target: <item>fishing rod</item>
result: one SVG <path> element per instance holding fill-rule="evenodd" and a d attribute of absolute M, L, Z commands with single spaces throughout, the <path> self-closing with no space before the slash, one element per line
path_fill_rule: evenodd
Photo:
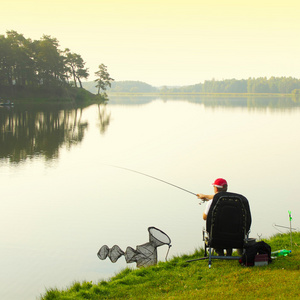
<path fill-rule="evenodd" d="M 279 225 L 275 224 L 273 224 L 273 227 L 276 227 L 274 226 L 279 227 L 292 230 L 297 230 L 297 228 L 295 228 L 284 226 Z"/>
<path fill-rule="evenodd" d="M 149 177 L 151 178 L 162 182 L 177 188 L 194 195 L 196 196 L 198 195 L 188 190 L 171 183 L 164 180 L 158 178 L 141 172 L 131 169 L 118 166 L 112 165 L 110 165 L 110 166 L 121 169 L 132 172 Z"/>

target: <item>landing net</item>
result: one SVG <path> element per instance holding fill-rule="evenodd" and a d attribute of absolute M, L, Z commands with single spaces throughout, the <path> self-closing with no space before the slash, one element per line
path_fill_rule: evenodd
<path fill-rule="evenodd" d="M 144 267 L 157 264 L 157 247 L 164 245 L 168 245 L 168 250 L 166 256 L 166 261 L 171 245 L 171 240 L 168 235 L 159 229 L 152 227 L 148 227 L 149 237 L 149 242 L 141 245 L 136 246 L 136 250 L 131 247 L 127 247 L 125 252 L 122 251 L 119 246 L 115 245 L 110 249 L 107 245 L 103 245 L 98 252 L 97 255 L 102 261 L 108 257 L 114 264 L 123 254 L 127 263 L 131 263 L 136 262 L 138 267 Z"/>

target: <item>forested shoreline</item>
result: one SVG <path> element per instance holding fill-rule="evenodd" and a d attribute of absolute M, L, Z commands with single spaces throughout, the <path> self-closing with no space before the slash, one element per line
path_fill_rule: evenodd
<path fill-rule="evenodd" d="M 155 87 L 143 82 L 137 81 L 116 81 L 112 83 L 111 88 L 107 90 L 110 93 L 158 93 L 162 94 L 183 93 L 240 93 L 238 94 L 247 93 L 253 94 L 258 93 L 283 94 L 299 94 L 300 90 L 300 80 L 292 77 L 273 77 L 269 78 L 263 77 L 261 78 L 253 78 L 237 80 L 238 79 L 214 80 L 207 80 L 202 83 L 186 86 L 173 87 L 167 86 Z M 84 83 L 84 87 L 93 93 L 93 88 L 90 83 Z"/>
<path fill-rule="evenodd" d="M 269 79 L 266 77 L 262 77 L 258 78 L 253 78 L 237 80 L 238 79 L 214 80 L 215 79 L 203 81 L 205 82 L 194 85 L 177 88 L 169 88 L 163 87 L 161 91 L 164 92 L 189 92 L 212 93 L 275 93 L 288 94 L 293 93 L 297 93 L 300 88 L 300 80 L 295 78 L 289 77 L 270 77 Z"/>
<path fill-rule="evenodd" d="M 202 83 L 186 86 L 180 86 L 176 87 L 168 86 L 155 87 L 140 81 L 115 81 L 110 77 L 104 64 L 99 65 L 99 71 L 94 73 L 98 78 L 91 82 L 86 82 L 89 76 L 89 72 L 81 55 L 73 52 L 68 48 L 63 50 L 59 49 L 59 43 L 57 39 L 45 34 L 40 40 L 32 40 L 12 30 L 6 32 L 6 35 L 0 35 L 0 97 L 4 95 L 17 96 L 25 93 L 31 97 L 43 97 L 50 95 L 57 98 L 70 97 L 68 96 L 83 98 L 85 89 L 94 94 L 107 90 L 110 93 L 158 93 L 162 94 L 183 93 L 247 93 L 300 94 L 300 79 L 289 77 L 266 77 L 242 79 L 207 80 Z M 70 93 L 71 88 L 76 89 Z"/>

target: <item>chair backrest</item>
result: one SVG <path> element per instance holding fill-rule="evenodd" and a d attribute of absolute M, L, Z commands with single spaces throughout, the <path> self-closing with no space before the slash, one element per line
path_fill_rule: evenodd
<path fill-rule="evenodd" d="M 214 197 L 209 211 L 207 216 L 206 227 L 207 232 L 209 232 L 209 242 L 211 247 L 216 248 L 243 248 L 245 238 L 250 229 L 251 223 L 251 215 L 248 200 L 243 196 L 239 194 L 226 192 L 219 192 Z"/>

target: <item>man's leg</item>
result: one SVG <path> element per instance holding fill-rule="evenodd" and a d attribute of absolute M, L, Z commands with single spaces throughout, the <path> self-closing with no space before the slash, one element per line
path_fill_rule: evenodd
<path fill-rule="evenodd" d="M 214 249 L 215 251 L 218 255 L 219 256 L 224 256 L 224 249 Z"/>
<path fill-rule="evenodd" d="M 237 249 L 237 252 L 239 256 L 242 256 L 243 254 L 243 249 Z"/>

